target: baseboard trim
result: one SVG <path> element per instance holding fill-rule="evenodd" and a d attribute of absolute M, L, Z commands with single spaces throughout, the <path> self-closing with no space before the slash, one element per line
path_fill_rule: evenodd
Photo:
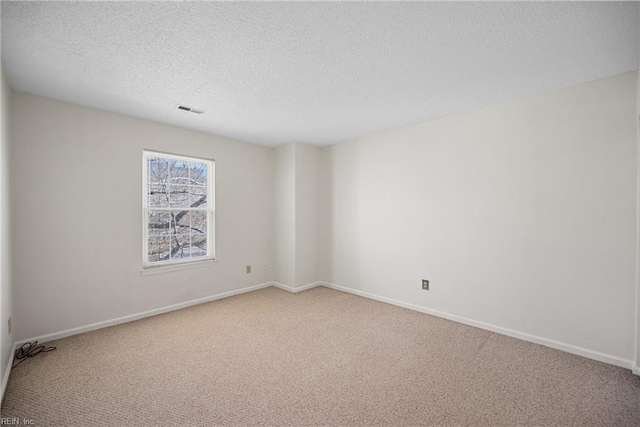
<path fill-rule="evenodd" d="M 272 282 L 273 286 L 292 293 L 296 293 L 308 290 L 316 287 L 321 286 L 325 283 L 323 282 L 318 281 L 301 286 L 297 287 L 294 287 L 277 282 Z"/>
<path fill-rule="evenodd" d="M 636 366 L 632 360 L 628 360 L 580 347 L 509 329 L 416 305 L 358 290 L 353 289 L 327 282 L 320 281 L 311 283 L 298 287 L 293 287 L 272 281 L 214 295 L 171 305 L 160 308 L 105 321 L 14 342 L 8 365 L 2 380 L 0 401 L 3 400 L 10 375 L 16 349 L 25 343 L 37 340 L 42 343 L 137 320 L 177 310 L 204 303 L 226 298 L 272 286 L 285 290 L 292 293 L 297 293 L 320 286 L 329 288 L 431 315 L 530 342 L 542 345 L 595 360 L 629 369 L 636 375 L 640 375 L 640 366 Z"/>
<path fill-rule="evenodd" d="M 243 288 L 192 300 L 142 312 L 113 319 L 99 322 L 58 332 L 43 335 L 18 341 L 14 344 L 16 348 L 25 343 L 37 340 L 39 343 L 43 343 L 87 332 L 133 321 L 181 309 L 200 304 L 230 297 L 268 287 L 273 286 L 274 282 L 267 282 Z"/>
<path fill-rule="evenodd" d="M 17 343 L 13 343 L 12 350 L 9 359 L 7 367 L 5 369 L 2 379 L 0 394 L 0 406 L 4 400 L 5 393 L 8 383 L 9 378 L 11 373 L 11 369 L 13 365 L 15 355 L 17 348 Z"/>
<path fill-rule="evenodd" d="M 564 343 L 534 335 L 509 329 L 443 312 L 385 297 L 380 296 L 363 291 L 353 289 L 327 282 L 322 282 L 322 286 L 333 289 L 401 307 L 431 315 L 497 333 L 552 348 L 574 354 L 598 361 L 633 370 L 634 374 L 640 375 L 640 367 L 634 367 L 633 361 L 624 359 L 603 353 L 569 344 Z"/>

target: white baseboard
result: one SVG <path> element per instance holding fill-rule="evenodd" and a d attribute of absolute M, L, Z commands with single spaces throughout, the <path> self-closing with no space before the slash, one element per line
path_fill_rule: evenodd
<path fill-rule="evenodd" d="M 634 365 L 633 361 L 564 343 L 517 331 L 473 320 L 443 312 L 349 288 L 326 282 L 319 281 L 298 287 L 293 287 L 276 282 L 268 282 L 193 300 L 101 322 L 18 341 L 14 343 L 9 362 L 2 380 L 0 399 L 3 399 L 10 375 L 16 349 L 27 342 L 32 342 L 36 340 L 43 343 L 99 329 L 133 321 L 228 297 L 245 293 L 272 286 L 294 293 L 301 292 L 315 287 L 322 286 L 424 313 L 498 333 L 549 347 L 632 370 L 634 374 L 640 375 L 640 367 Z"/>
<path fill-rule="evenodd" d="M 266 282 L 260 284 L 218 294 L 168 306 L 143 312 L 87 325 L 66 330 L 47 334 L 14 342 L 8 365 L 4 373 L 2 380 L 0 402 L 2 401 L 9 379 L 16 349 L 28 342 L 38 341 L 39 343 L 43 343 L 87 332 L 121 324 L 181 309 L 196 305 L 245 293 L 272 286 L 294 293 L 296 293 L 316 287 L 321 286 L 324 282 L 316 282 L 294 288 L 277 282 Z"/>
<path fill-rule="evenodd" d="M 325 283 L 323 282 L 315 282 L 307 284 L 302 286 L 296 287 L 294 287 L 277 282 L 272 282 L 273 286 L 287 291 L 289 292 L 296 293 L 300 292 L 320 286 L 321 286 Z"/>
<path fill-rule="evenodd" d="M 8 364 L 3 373 L 1 388 L 0 393 L 0 405 L 2 404 L 10 375 L 14 360 L 15 352 L 16 354 L 17 344 L 13 343 L 12 350 L 9 359 Z"/>
<path fill-rule="evenodd" d="M 99 329 L 133 321 L 181 309 L 191 306 L 225 298 L 249 292 L 268 287 L 274 286 L 274 282 L 266 282 L 260 284 L 218 294 L 171 305 L 160 308 L 105 321 L 95 323 L 58 332 L 51 333 L 35 337 L 14 342 L 8 365 L 2 379 L 0 402 L 2 401 L 8 382 L 10 376 L 15 354 L 17 348 L 28 342 L 38 341 L 39 343 L 43 343 Z"/>
<path fill-rule="evenodd" d="M 451 314 L 373 294 L 363 291 L 353 289 L 326 282 L 322 282 L 322 286 L 364 297 L 370 299 L 391 304 L 397 306 L 443 318 L 471 326 L 509 336 L 515 338 L 556 349 L 606 363 L 633 370 L 634 374 L 640 375 L 640 367 L 634 367 L 633 361 L 624 359 L 592 350 L 521 332 L 497 326 Z"/>
<path fill-rule="evenodd" d="M 118 318 L 95 323 L 58 332 L 51 333 L 31 338 L 18 341 L 15 344 L 16 348 L 27 342 L 31 342 L 36 340 L 40 343 L 51 341 L 99 329 L 133 321 L 177 310 L 191 306 L 225 298 L 253 291 L 275 285 L 273 282 L 266 282 L 260 284 L 197 299 L 171 305 L 135 314 L 125 316 Z"/>

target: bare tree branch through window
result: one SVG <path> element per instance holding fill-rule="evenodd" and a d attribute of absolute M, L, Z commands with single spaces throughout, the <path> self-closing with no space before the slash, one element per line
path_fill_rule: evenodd
<path fill-rule="evenodd" d="M 212 202 L 213 162 L 208 160 L 194 159 L 148 152 L 145 152 L 146 186 L 145 202 L 146 228 L 146 263 L 159 263 L 211 257 L 212 252 L 209 248 L 213 210 Z"/>

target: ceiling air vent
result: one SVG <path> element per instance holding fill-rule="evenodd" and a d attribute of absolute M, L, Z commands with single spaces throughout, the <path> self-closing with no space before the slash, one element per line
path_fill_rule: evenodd
<path fill-rule="evenodd" d="M 194 109 L 193 108 L 181 105 L 178 105 L 177 108 L 184 111 L 189 112 L 200 115 L 204 114 L 204 111 L 200 110 Z"/>

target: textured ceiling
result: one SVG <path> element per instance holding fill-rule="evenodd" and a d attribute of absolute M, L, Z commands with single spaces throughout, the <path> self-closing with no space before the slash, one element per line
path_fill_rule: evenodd
<path fill-rule="evenodd" d="M 2 62 L 7 79 L 13 89 L 267 145 L 277 145 L 294 141 L 324 145 L 637 69 L 639 61 L 639 3 L 337 3 L 67 2 L 2 2 Z M 207 111 L 201 116 L 176 110 L 177 103 Z"/>

